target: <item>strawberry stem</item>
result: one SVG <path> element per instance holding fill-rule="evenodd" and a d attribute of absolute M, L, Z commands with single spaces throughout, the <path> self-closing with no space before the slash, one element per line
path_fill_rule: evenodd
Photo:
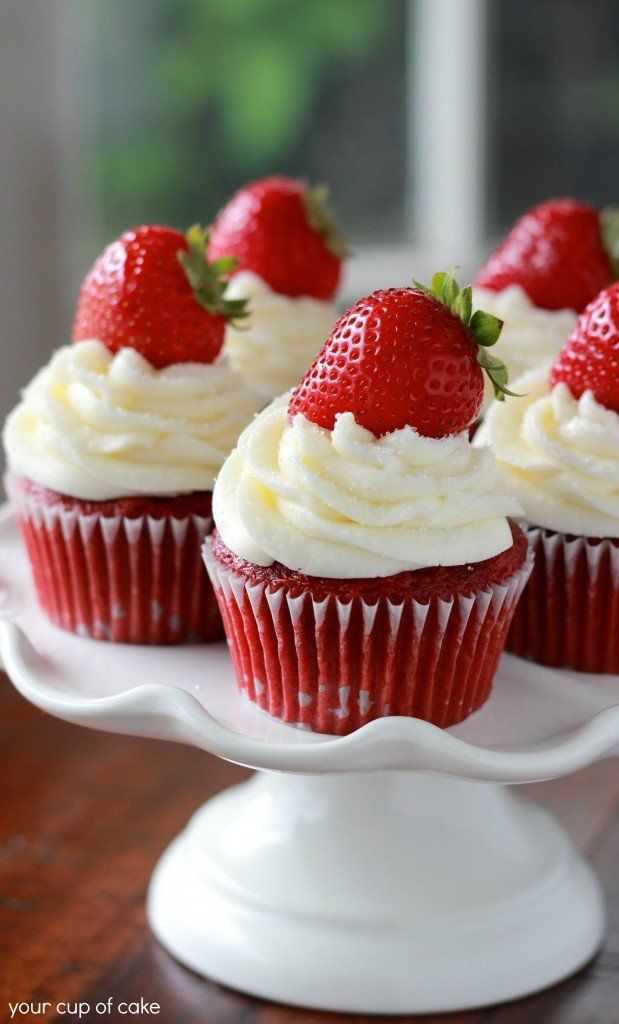
<path fill-rule="evenodd" d="M 619 279 L 619 207 L 613 206 L 608 206 L 600 213 L 601 230 L 603 243 L 615 279 Z"/>
<path fill-rule="evenodd" d="M 488 376 L 493 386 L 495 397 L 502 402 L 506 396 L 520 397 L 507 388 L 508 378 L 508 370 L 500 358 L 489 353 L 487 349 L 496 343 L 500 335 L 503 323 L 500 319 L 481 310 L 472 311 L 473 302 L 472 289 L 470 285 L 460 289 L 455 279 L 455 265 L 447 272 L 434 273 L 430 288 L 413 279 L 413 286 L 446 306 L 469 331 L 478 348 L 476 361 Z"/>
<path fill-rule="evenodd" d="M 329 193 L 328 186 L 323 184 L 312 186 L 306 183 L 303 190 L 303 204 L 308 225 L 321 236 L 329 252 L 338 259 L 343 259 L 350 256 L 350 252 L 344 240 L 336 228 L 333 215 L 328 201 Z"/>
<path fill-rule="evenodd" d="M 209 230 L 195 223 L 186 233 L 187 250 L 178 250 L 178 258 L 196 299 L 207 312 L 213 315 L 221 315 L 227 320 L 237 320 L 248 316 L 247 300 L 243 299 L 230 300 L 225 298 L 225 291 L 227 284 L 226 277 L 236 268 L 238 261 L 231 257 L 223 257 L 209 263 L 207 253 Z"/>

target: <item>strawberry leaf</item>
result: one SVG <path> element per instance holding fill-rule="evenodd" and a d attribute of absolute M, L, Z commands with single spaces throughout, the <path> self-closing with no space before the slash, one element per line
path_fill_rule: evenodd
<path fill-rule="evenodd" d="M 503 401 L 506 396 L 519 397 L 523 397 L 508 389 L 507 385 L 508 381 L 508 370 L 504 363 L 497 357 L 488 352 L 485 348 L 479 348 L 477 355 L 477 362 L 487 374 L 493 386 L 495 397 L 498 401 Z"/>
<path fill-rule="evenodd" d="M 434 297 L 442 301 L 443 286 L 446 275 L 446 272 L 438 272 L 433 275 L 431 283 L 431 288 L 430 290 Z"/>
<path fill-rule="evenodd" d="M 414 287 L 420 291 L 435 299 L 436 295 L 433 288 L 427 286 L 423 284 L 415 279 L 413 279 L 413 283 Z"/>
<path fill-rule="evenodd" d="M 468 285 L 460 291 L 455 300 L 452 307 L 452 311 L 461 321 L 465 326 L 469 326 L 472 314 L 472 287 Z"/>
<path fill-rule="evenodd" d="M 478 348 L 476 359 L 479 365 L 487 374 L 492 383 L 495 395 L 498 400 L 504 400 L 506 395 L 520 397 L 507 388 L 508 378 L 508 370 L 504 363 L 486 350 L 497 342 L 504 324 L 500 319 L 481 310 L 472 311 L 473 298 L 470 284 L 460 290 L 455 279 L 455 265 L 447 272 L 438 272 L 433 275 L 431 287 L 426 286 L 415 280 L 412 281 L 416 288 L 445 305 L 461 322 L 469 331 Z"/>
<path fill-rule="evenodd" d="M 179 250 L 177 256 L 198 303 L 209 313 L 215 316 L 219 315 L 228 320 L 237 320 L 249 316 L 245 299 L 230 300 L 225 298 L 225 291 L 227 284 L 226 277 L 236 268 L 238 261 L 231 257 L 223 257 L 209 264 L 207 256 L 209 230 L 196 223 L 186 232 L 187 250 Z"/>
<path fill-rule="evenodd" d="M 474 338 L 478 345 L 486 347 L 494 345 L 498 339 L 503 325 L 503 321 L 496 317 L 481 310 L 477 310 L 471 317 L 469 326 Z"/>
<path fill-rule="evenodd" d="M 456 268 L 452 267 L 444 276 L 441 291 L 443 304 L 449 309 L 452 310 L 455 301 L 459 293 L 459 289 L 454 277 Z"/>
<path fill-rule="evenodd" d="M 219 275 L 226 275 L 232 272 L 238 265 L 238 260 L 233 257 L 221 257 L 210 264 L 212 270 Z"/>

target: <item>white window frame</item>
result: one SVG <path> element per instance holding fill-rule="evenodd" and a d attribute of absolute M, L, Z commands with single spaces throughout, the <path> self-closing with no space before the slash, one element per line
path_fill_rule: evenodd
<path fill-rule="evenodd" d="M 348 267 L 344 290 L 347 299 L 381 287 L 408 284 L 413 275 L 423 279 L 435 271 L 457 263 L 462 269 L 462 278 L 472 275 L 486 246 L 486 108 L 487 0 L 408 0 L 407 163 L 406 228 L 404 241 L 390 245 L 369 245 L 360 249 Z"/>

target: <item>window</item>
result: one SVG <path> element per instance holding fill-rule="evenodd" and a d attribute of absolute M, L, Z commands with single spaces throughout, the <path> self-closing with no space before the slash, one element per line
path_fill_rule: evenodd
<path fill-rule="evenodd" d="M 619 9 L 615 0 L 597 0 L 593 3 L 571 0 L 554 3 L 496 0 L 490 5 L 488 60 L 489 143 L 488 154 L 490 191 L 489 195 L 488 224 L 492 234 L 502 233 L 525 208 L 553 195 L 573 195 L 602 206 L 619 201 Z"/>
<path fill-rule="evenodd" d="M 94 181 L 99 218 L 97 245 L 134 223 L 157 220 L 184 227 L 198 219 L 208 220 L 243 182 L 276 171 L 330 183 L 343 228 L 358 244 L 373 238 L 397 239 L 403 233 L 405 196 L 406 4 L 396 0 L 320 0 L 296 4 L 283 0 L 134 0 L 130 5 L 119 0 L 82 0 L 72 21 L 75 48 L 84 54 L 75 84 L 85 97 L 80 126 L 80 175 Z"/>
<path fill-rule="evenodd" d="M 453 262 L 462 265 L 462 278 L 472 273 L 485 251 L 523 209 L 553 194 L 571 194 L 603 205 L 619 198 L 611 192 L 619 176 L 619 27 L 615 0 L 545 2 L 541 0 L 175 0 L 68 0 L 30 5 L 7 0 L 0 7 L 1 66 L 6 76 L 1 110 L 3 205 L 3 319 L 8 343 L 0 383 L 0 415 L 13 404 L 16 390 L 67 336 L 77 289 L 87 267 L 105 243 L 131 224 L 154 219 L 183 227 L 197 219 L 207 221 L 240 183 L 275 170 L 329 182 L 342 227 L 357 254 L 348 271 L 344 298 L 351 299 L 378 286 L 404 283 Z"/>

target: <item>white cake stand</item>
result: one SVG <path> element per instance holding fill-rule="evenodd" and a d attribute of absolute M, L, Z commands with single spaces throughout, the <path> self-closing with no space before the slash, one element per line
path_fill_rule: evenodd
<path fill-rule="evenodd" d="M 446 732 L 418 720 L 393 717 L 374 722 L 344 739 L 312 734 L 275 722 L 238 695 L 225 645 L 146 649 L 73 637 L 50 626 L 35 604 L 14 521 L 6 510 L 0 516 L 0 649 L 5 669 L 20 692 L 35 705 L 70 722 L 102 729 L 185 742 L 261 772 L 204 805 L 161 858 L 149 888 L 148 913 L 155 934 L 174 956 L 199 973 L 255 995 L 313 1008 L 372 1013 L 426 1013 L 477 1007 L 529 994 L 572 973 L 596 952 L 604 935 L 604 907 L 598 882 L 556 821 L 503 785 L 560 777 L 619 750 L 619 679 L 547 670 L 504 656 L 490 702 L 467 722 Z"/>

